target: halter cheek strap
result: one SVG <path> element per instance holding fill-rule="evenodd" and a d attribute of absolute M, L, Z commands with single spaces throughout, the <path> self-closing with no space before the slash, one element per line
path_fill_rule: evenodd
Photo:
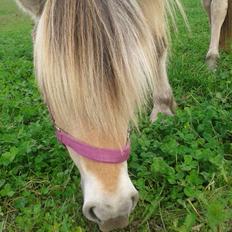
<path fill-rule="evenodd" d="M 63 144 L 66 146 L 70 147 L 72 149 L 78 154 L 91 160 L 98 161 L 96 162 L 110 163 L 114 164 L 117 163 L 121 163 L 127 160 L 128 160 L 130 152 L 130 145 L 129 141 L 124 148 L 120 150 L 109 149 L 103 148 L 98 148 L 87 144 L 72 137 L 72 136 L 65 132 L 60 129 L 57 129 L 56 132 L 57 139 Z"/>

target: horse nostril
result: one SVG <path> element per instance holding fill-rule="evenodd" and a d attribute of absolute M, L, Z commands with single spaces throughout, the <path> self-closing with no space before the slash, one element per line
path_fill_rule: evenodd
<path fill-rule="evenodd" d="M 136 194 L 135 194 L 131 197 L 132 205 L 132 209 L 133 211 L 136 206 L 138 202 L 139 198 L 139 196 L 137 192 Z"/>
<path fill-rule="evenodd" d="M 100 223 L 101 221 L 97 216 L 95 212 L 94 213 L 94 209 L 97 207 L 90 207 L 88 211 L 88 213 L 90 217 L 93 221 L 96 221 Z"/>

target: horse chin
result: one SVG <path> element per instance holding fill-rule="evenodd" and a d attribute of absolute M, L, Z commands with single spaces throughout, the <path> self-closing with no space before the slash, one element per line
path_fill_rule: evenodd
<path fill-rule="evenodd" d="M 121 216 L 116 218 L 110 219 L 107 221 L 101 224 L 99 224 L 99 227 L 102 232 L 109 232 L 116 229 L 122 229 L 128 226 L 129 222 L 129 220 L 128 216 Z"/>

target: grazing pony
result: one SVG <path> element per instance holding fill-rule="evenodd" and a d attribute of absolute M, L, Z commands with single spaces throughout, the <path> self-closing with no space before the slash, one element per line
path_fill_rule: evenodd
<path fill-rule="evenodd" d="M 136 116 L 149 99 L 153 97 L 154 107 L 151 116 L 152 121 L 156 119 L 158 112 L 169 114 L 174 113 L 175 103 L 167 76 L 166 68 L 167 52 L 167 15 L 174 16 L 173 11 L 176 7 L 182 9 L 177 0 L 52 0 L 16 0 L 19 6 L 29 13 L 35 19 L 35 28 L 33 33 L 34 45 L 34 60 L 36 75 L 42 94 L 52 117 L 58 140 L 66 146 L 71 157 L 79 169 L 82 179 L 81 183 L 84 197 L 83 212 L 88 219 L 99 224 L 101 230 L 106 231 L 127 226 L 129 215 L 135 207 L 138 201 L 138 194 L 129 177 L 126 162 L 129 156 L 130 148 L 128 133 L 130 121 L 136 125 Z"/>
<path fill-rule="evenodd" d="M 215 69 L 217 65 L 217 61 L 219 57 L 219 47 L 225 49 L 229 49 L 230 47 L 230 41 L 232 38 L 232 0 L 203 0 L 203 4 L 206 11 L 208 15 L 210 24 L 211 26 L 211 39 L 208 54 L 207 52 L 206 60 L 208 67 L 213 70 Z"/>

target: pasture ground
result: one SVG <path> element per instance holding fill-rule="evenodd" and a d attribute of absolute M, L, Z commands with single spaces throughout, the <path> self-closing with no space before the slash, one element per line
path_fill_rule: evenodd
<path fill-rule="evenodd" d="M 131 217 L 131 225 L 123 231 L 140 232 L 158 231 L 163 232 L 214 231 L 221 232 L 232 231 L 232 107 L 232 54 L 222 54 L 218 70 L 214 73 L 209 72 L 204 64 L 204 58 L 208 46 L 209 34 L 207 19 L 201 7 L 200 0 L 184 0 L 192 32 L 186 31 L 182 19 L 178 20 L 179 32 L 176 37 L 172 32 L 173 38 L 172 53 L 170 58 L 169 75 L 179 107 L 175 117 L 166 117 L 161 115 L 156 123 L 151 126 L 147 116 L 140 120 L 140 133 L 132 132 L 132 154 L 129 164 L 131 177 L 135 185 L 140 192 L 140 202 Z M 86 221 L 82 215 L 82 195 L 80 189 L 80 177 L 77 169 L 73 164 L 66 151 L 57 143 L 47 110 L 43 104 L 37 89 L 33 73 L 31 33 L 32 23 L 29 18 L 20 13 L 12 0 L 0 0 L 0 232 L 28 231 L 90 232 L 99 231 L 95 225 Z"/>

